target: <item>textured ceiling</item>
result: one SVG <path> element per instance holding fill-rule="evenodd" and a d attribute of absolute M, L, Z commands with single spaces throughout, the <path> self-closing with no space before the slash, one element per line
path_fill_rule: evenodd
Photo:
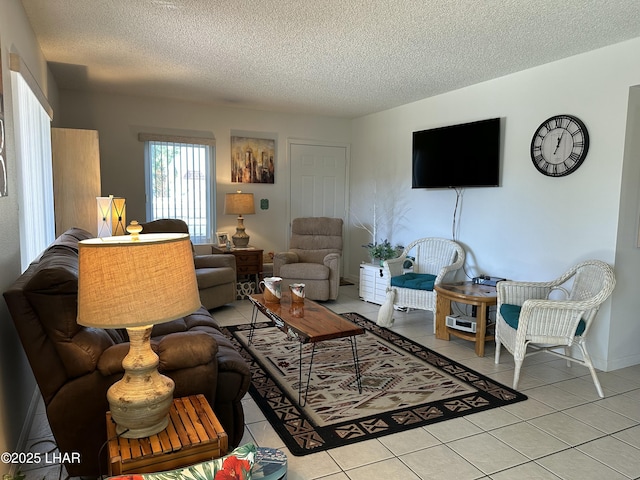
<path fill-rule="evenodd" d="M 220 0 L 21 0 L 59 87 L 181 99 L 201 103 L 355 118 L 628 39 L 640 36 L 640 0 Z"/>

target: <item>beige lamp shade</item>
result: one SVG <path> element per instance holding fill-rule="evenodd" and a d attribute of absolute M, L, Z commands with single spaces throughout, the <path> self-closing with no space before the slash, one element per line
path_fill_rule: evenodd
<path fill-rule="evenodd" d="M 232 238 L 235 248 L 245 248 L 248 246 L 250 237 L 245 231 L 244 222 L 242 215 L 247 214 L 255 214 L 255 205 L 253 193 L 242 193 L 240 190 L 235 193 L 226 193 L 225 198 L 224 213 L 238 215 L 236 231 Z"/>
<path fill-rule="evenodd" d="M 255 214 L 255 205 L 253 193 L 243 193 L 239 191 L 235 193 L 227 193 L 225 196 L 224 213 L 238 215 Z"/>
<path fill-rule="evenodd" d="M 188 234 L 141 234 L 138 241 L 131 235 L 90 239 L 79 242 L 78 315 L 77 320 L 80 325 L 104 328 L 117 328 L 150 325 L 170 321 L 187 315 L 198 309 L 201 303 L 197 286 L 191 243 Z"/>
<path fill-rule="evenodd" d="M 126 203 L 125 198 L 110 196 L 106 197 L 96 197 L 97 203 L 97 213 L 98 237 L 126 235 Z"/>

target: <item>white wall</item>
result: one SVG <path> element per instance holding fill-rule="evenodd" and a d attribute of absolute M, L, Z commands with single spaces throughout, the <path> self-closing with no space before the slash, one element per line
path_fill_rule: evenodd
<path fill-rule="evenodd" d="M 218 108 L 201 104 L 104 94 L 87 94 L 60 90 L 61 114 L 60 120 L 66 128 L 98 129 L 100 145 L 102 193 L 126 197 L 127 204 L 127 219 L 143 221 L 145 217 L 144 193 L 144 144 L 138 141 L 138 132 L 183 134 L 198 136 L 206 135 L 216 138 L 217 221 L 217 231 L 225 231 L 232 235 L 236 230 L 237 217 L 223 214 L 224 194 L 240 189 L 245 192 L 253 192 L 256 200 L 256 215 L 246 215 L 244 222 L 251 244 L 268 252 L 283 250 L 287 245 L 289 234 L 289 166 L 287 154 L 287 139 L 293 138 L 342 143 L 350 142 L 350 120 L 334 118 L 284 114 L 235 108 Z M 230 168 L 231 164 L 230 137 L 232 132 L 270 133 L 276 140 L 275 184 L 231 184 Z M 269 199 L 269 210 L 261 210 L 259 200 Z"/>
<path fill-rule="evenodd" d="M 580 260 L 597 258 L 614 265 L 618 238 L 618 220 L 629 87 L 640 83 L 639 39 L 630 41 L 361 118 L 353 122 L 351 175 L 351 210 L 360 220 L 370 219 L 371 206 L 375 200 L 372 191 L 377 187 L 378 209 L 393 205 L 397 212 L 390 216 L 392 226 L 380 229 L 378 241 L 387 237 L 394 243 L 404 243 L 425 236 L 451 237 L 455 195 L 453 190 L 411 190 L 411 133 L 416 130 L 494 117 L 504 118 L 502 176 L 501 187 L 466 189 L 462 201 L 458 238 L 468 252 L 467 273 L 470 277 L 480 273 L 514 279 L 543 280 L 552 279 Z M 569 177 L 553 178 L 542 176 L 533 166 L 529 153 L 531 138 L 538 125 L 553 114 L 571 113 L 584 121 L 592 139 L 589 152 L 584 164 Z M 619 342 L 628 326 L 625 319 L 611 316 L 611 300 L 603 306 L 591 335 L 591 352 L 597 367 L 606 370 L 640 362 L 640 342 Z M 359 262 L 366 259 L 366 252 L 359 246 L 371 239 L 352 224 L 350 273 L 357 272 Z M 625 309 L 638 306 L 632 293 L 615 298 Z M 626 272 L 638 283 L 640 270 Z M 640 249 L 627 252 L 639 262 Z M 626 266 L 616 263 L 615 267 L 620 275 Z"/>
<path fill-rule="evenodd" d="M 18 204 L 14 130 L 11 80 L 9 68 L 9 53 L 18 53 L 33 75 L 55 110 L 56 106 L 56 87 L 48 72 L 46 64 L 22 6 L 19 0 L 1 0 L 0 5 L 0 44 L 2 60 L 2 87 L 4 99 L 8 180 L 8 196 L 0 199 L 0 291 L 5 291 L 20 274 L 20 253 L 18 223 Z M 0 451 L 16 451 L 20 435 L 35 388 L 35 382 L 4 300 L 0 302 Z M 9 470 L 9 466 L 5 466 L 3 473 Z"/>

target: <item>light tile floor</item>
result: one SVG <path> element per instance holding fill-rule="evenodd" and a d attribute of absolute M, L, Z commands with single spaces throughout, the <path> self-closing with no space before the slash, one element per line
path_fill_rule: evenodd
<path fill-rule="evenodd" d="M 564 361 L 550 355 L 543 354 L 525 359 L 519 389 L 529 396 L 527 401 L 388 436 L 302 457 L 289 456 L 288 480 L 369 480 L 394 478 L 413 479 L 493 479 L 498 480 L 523 479 L 640 479 L 640 365 L 598 375 L 607 398 L 599 398 L 586 368 L 576 365 L 568 368 Z M 393 330 L 505 384 L 511 385 L 513 373 L 513 358 L 504 350 L 499 366 L 493 362 L 494 345 L 487 342 L 486 357 L 476 357 L 472 343 L 457 339 L 447 342 L 434 338 L 431 313 L 412 310 L 407 313 L 395 312 L 396 319 Z M 246 419 L 245 442 L 287 450 L 280 439 L 251 398 L 247 396 L 244 401 Z M 359 300 L 357 286 L 341 287 L 339 300 L 325 304 L 338 313 L 355 311 L 375 321 L 379 307 Z M 251 319 L 251 305 L 247 300 L 213 311 L 215 318 L 223 325 L 246 323 Z M 54 446 L 44 412 L 41 407 L 35 417 L 29 449 L 44 451 Z M 25 471 L 28 480 L 66 478 L 66 472 L 58 465 Z"/>

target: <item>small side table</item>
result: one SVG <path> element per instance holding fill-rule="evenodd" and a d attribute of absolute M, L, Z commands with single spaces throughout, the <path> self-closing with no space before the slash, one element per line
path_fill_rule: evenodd
<path fill-rule="evenodd" d="M 174 399 L 170 412 L 169 424 L 166 429 L 152 436 L 136 439 L 117 437 L 114 422 L 109 411 L 106 415 L 109 459 L 109 476 L 133 473 L 150 473 L 175 469 L 224 456 L 228 449 L 228 438 L 222 427 L 204 396 L 202 394 Z"/>
<path fill-rule="evenodd" d="M 436 338 L 449 341 L 451 335 L 475 342 L 475 353 L 480 357 L 484 356 L 485 341 L 494 339 L 494 335 L 486 335 L 488 306 L 497 305 L 497 291 L 495 287 L 467 282 L 455 284 L 442 284 L 434 287 L 437 294 L 435 322 L 436 320 Z M 476 333 L 467 332 L 451 328 L 446 326 L 446 316 L 451 314 L 451 301 L 478 307 Z"/>
<path fill-rule="evenodd" d="M 245 276 L 254 276 L 256 283 L 256 288 L 261 280 L 263 271 L 263 250 L 254 247 L 240 248 L 231 248 L 229 251 L 222 247 L 212 246 L 213 253 L 231 254 L 236 257 L 236 266 L 238 278 Z"/>

